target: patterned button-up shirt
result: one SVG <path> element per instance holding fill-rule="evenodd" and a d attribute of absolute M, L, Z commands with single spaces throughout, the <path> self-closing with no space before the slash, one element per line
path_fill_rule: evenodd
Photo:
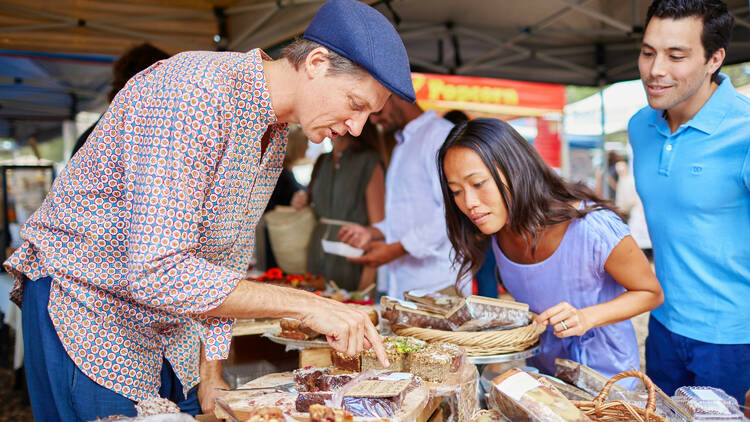
<path fill-rule="evenodd" d="M 163 356 L 169 360 L 187 392 L 199 381 L 199 341 L 203 341 L 208 359 L 227 358 L 233 320 L 200 316 L 220 304 L 244 276 L 252 254 L 255 227 L 281 171 L 287 136 L 287 126 L 276 121 L 264 75 L 262 61 L 266 57 L 259 49 L 246 53 L 186 52 L 156 64 L 134 77 L 118 94 L 88 140 L 57 179 L 44 202 L 22 229 L 23 246 L 6 261 L 5 268 L 16 278 L 11 298 L 20 306 L 24 276 L 33 281 L 48 275 L 53 278 L 48 311 L 62 344 L 79 369 L 101 385 L 135 401 L 158 395 Z M 261 141 L 267 130 L 271 140 L 261 158 Z"/>

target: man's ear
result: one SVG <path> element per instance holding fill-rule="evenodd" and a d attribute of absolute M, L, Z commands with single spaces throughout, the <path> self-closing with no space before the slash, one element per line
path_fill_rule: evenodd
<path fill-rule="evenodd" d="M 726 52 L 724 48 L 718 48 L 708 60 L 709 68 L 709 74 L 713 74 L 716 70 L 720 68 L 723 63 L 725 58 Z"/>
<path fill-rule="evenodd" d="M 304 66 L 305 73 L 309 79 L 313 79 L 317 77 L 325 75 L 330 65 L 330 62 L 327 56 L 329 52 L 325 47 L 317 47 L 310 52 L 305 59 Z"/>

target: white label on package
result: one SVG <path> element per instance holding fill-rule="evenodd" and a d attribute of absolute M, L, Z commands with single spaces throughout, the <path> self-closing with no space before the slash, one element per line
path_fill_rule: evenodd
<path fill-rule="evenodd" d="M 413 375 L 411 373 L 395 372 L 383 376 L 379 376 L 378 378 L 379 380 L 396 381 L 413 378 Z"/>
<path fill-rule="evenodd" d="M 710 390 L 698 389 L 691 389 L 691 393 L 692 392 L 701 400 L 720 401 L 722 400 L 720 396 L 719 396 L 714 392 Z"/>
<path fill-rule="evenodd" d="M 519 401 L 522 396 L 528 391 L 541 386 L 541 384 L 534 378 L 526 373 L 523 372 L 512 375 L 495 387 L 516 401 Z"/>
<path fill-rule="evenodd" d="M 388 298 L 397 302 L 400 306 L 411 309 L 415 310 L 419 310 L 418 309 L 417 305 L 411 302 L 401 300 L 390 297 L 388 297 Z"/>

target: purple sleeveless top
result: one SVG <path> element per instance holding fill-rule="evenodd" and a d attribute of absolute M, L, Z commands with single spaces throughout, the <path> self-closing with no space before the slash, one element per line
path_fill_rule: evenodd
<path fill-rule="evenodd" d="M 557 250 L 545 260 L 539 263 L 526 265 L 513 262 L 506 257 L 497 245 L 496 237 L 491 243 L 502 281 L 508 291 L 517 301 L 529 304 L 531 311 L 540 313 L 564 300 L 577 308 L 583 308 L 611 300 L 626 291 L 604 270 L 604 265 L 611 251 L 629 232 L 628 226 L 609 210 L 598 210 L 571 221 Z M 639 369 L 639 354 L 634 329 L 629 319 L 618 323 L 591 329 L 582 336 L 574 336 L 561 339 L 554 336 L 552 325 L 541 336 L 541 353 L 527 360 L 529 365 L 539 368 L 542 372 L 554 375 L 554 361 L 556 357 L 572 360 L 590 367 L 608 377 L 632 368 Z"/>

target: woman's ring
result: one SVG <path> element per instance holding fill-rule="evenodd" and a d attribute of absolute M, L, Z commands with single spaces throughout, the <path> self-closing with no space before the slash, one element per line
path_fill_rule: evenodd
<path fill-rule="evenodd" d="M 568 330 L 568 327 L 564 319 L 563 321 L 562 319 L 561 324 L 563 328 L 563 330 Z"/>

